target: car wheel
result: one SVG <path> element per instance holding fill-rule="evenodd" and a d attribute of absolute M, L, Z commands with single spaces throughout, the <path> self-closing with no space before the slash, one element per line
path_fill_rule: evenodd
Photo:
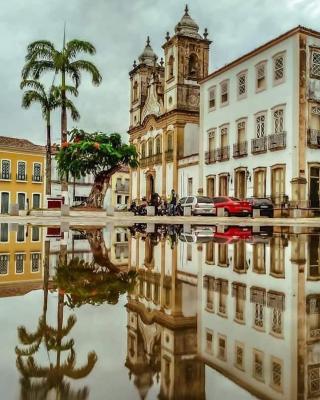
<path fill-rule="evenodd" d="M 224 210 L 224 217 L 229 217 L 230 215 L 230 214 L 228 210 Z"/>

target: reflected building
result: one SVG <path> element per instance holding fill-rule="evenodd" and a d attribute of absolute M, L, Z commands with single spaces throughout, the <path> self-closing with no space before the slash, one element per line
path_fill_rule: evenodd
<path fill-rule="evenodd" d="M 133 292 L 129 293 L 127 306 L 128 318 L 127 331 L 128 335 L 126 367 L 129 369 L 129 373 L 143 400 L 152 386 L 159 382 L 158 399 L 204 399 L 204 364 L 197 359 L 197 322 L 196 318 L 197 290 L 197 276 L 179 263 L 184 254 L 175 242 L 174 234 L 166 236 L 155 233 L 137 233 L 129 238 L 130 257 L 129 262 L 130 267 L 139 273 L 137 284 Z"/>
<path fill-rule="evenodd" d="M 25 294 L 34 289 L 38 289 L 42 287 L 43 271 L 42 264 L 43 242 L 43 235 L 42 228 L 36 226 L 32 226 L 8 223 L 0 223 L 0 297 L 4 297 Z"/>
<path fill-rule="evenodd" d="M 198 338 L 198 348 L 199 356 L 209 368 L 213 368 L 257 397 L 265 399 L 301 399 L 320 396 L 320 359 L 318 342 L 320 338 L 320 290 L 318 284 L 320 278 L 319 261 L 319 232 L 305 233 L 297 232 L 293 229 L 278 228 L 270 238 L 256 237 L 250 233 L 246 239 L 223 241 L 220 235 L 212 241 L 202 245 L 202 261 L 199 265 Z"/>

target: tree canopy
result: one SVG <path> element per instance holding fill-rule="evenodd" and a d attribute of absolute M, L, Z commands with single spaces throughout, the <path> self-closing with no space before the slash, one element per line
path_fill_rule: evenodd
<path fill-rule="evenodd" d="M 70 174 L 75 177 L 78 178 L 87 174 L 92 174 L 96 176 L 103 171 L 107 171 L 122 165 L 128 165 L 135 168 L 138 164 L 137 160 L 138 156 L 136 149 L 133 145 L 129 145 L 122 142 L 121 135 L 117 133 L 106 134 L 101 132 L 88 133 L 80 129 L 75 128 L 69 132 L 70 138 L 69 142 L 63 143 L 56 156 L 58 164 L 58 169 L 60 174 Z"/>

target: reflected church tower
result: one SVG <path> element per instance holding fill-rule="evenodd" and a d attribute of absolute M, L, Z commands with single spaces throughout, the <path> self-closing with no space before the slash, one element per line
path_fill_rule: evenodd
<path fill-rule="evenodd" d="M 129 370 L 129 375 L 138 389 L 142 399 L 146 398 L 147 394 L 153 385 L 159 385 L 159 399 L 204 399 L 204 366 L 202 362 L 197 360 L 197 321 L 196 313 L 189 309 L 185 302 L 196 302 L 197 296 L 196 287 L 181 281 L 178 277 L 178 243 L 173 239 L 173 234 L 166 237 L 152 233 L 138 233 L 129 236 L 130 258 L 129 263 L 130 267 L 138 272 L 138 279 L 135 289 L 128 295 L 127 312 L 127 351 L 126 366 Z"/>

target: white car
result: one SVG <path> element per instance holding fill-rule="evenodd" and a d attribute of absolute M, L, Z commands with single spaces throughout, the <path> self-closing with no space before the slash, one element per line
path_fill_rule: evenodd
<path fill-rule="evenodd" d="M 183 210 L 188 207 L 190 208 L 191 214 L 192 215 L 216 215 L 216 209 L 213 202 L 212 198 L 204 196 L 187 196 L 189 197 L 184 197 L 180 199 L 180 203 Z"/>

